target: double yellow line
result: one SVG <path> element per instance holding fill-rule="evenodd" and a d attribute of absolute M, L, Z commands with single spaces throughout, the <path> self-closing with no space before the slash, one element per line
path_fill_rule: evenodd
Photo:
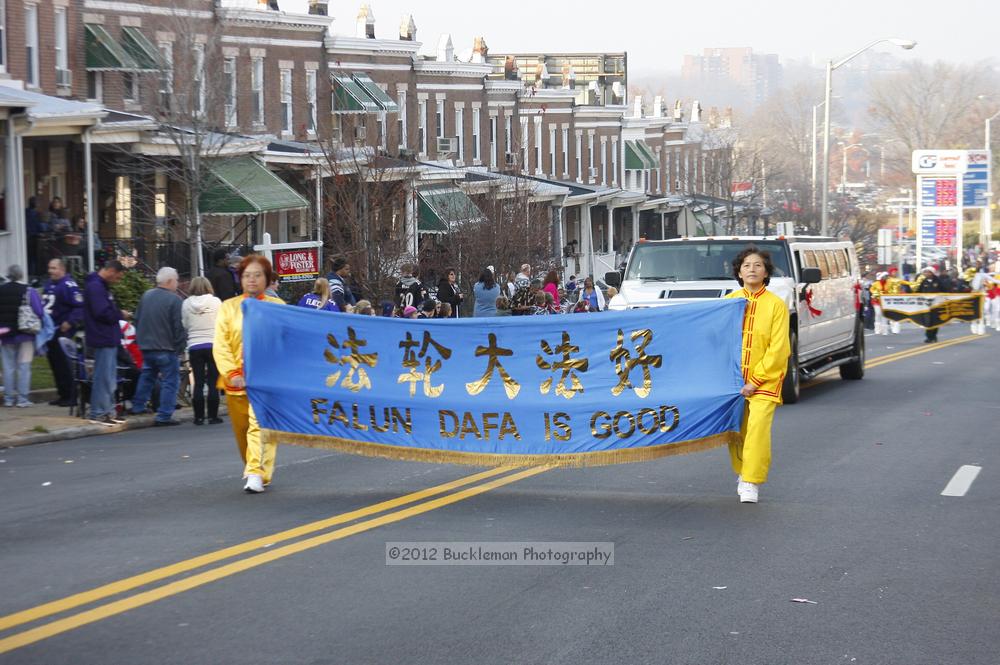
<path fill-rule="evenodd" d="M 252 540 L 159 568 L 0 618 L 0 630 L 5 630 L 66 611 L 246 553 L 265 548 L 264 552 L 242 559 L 53 621 L 49 623 L 0 639 L 0 654 L 4 653 L 91 623 L 116 615 L 303 551 L 443 507 L 544 472 L 553 467 L 535 466 L 511 473 L 511 467 L 495 468 L 383 502 Z M 417 504 L 273 549 L 273 545 L 409 504 Z"/>
<path fill-rule="evenodd" d="M 955 339 L 926 345 L 922 347 L 918 347 L 874 358 L 866 362 L 865 367 L 867 369 L 892 362 L 924 354 L 933 351 L 982 338 L 984 336 L 978 335 L 968 335 Z"/>
<path fill-rule="evenodd" d="M 0 617 L 0 632 L 72 610 L 159 582 L 164 584 L 72 614 L 0 639 L 0 654 L 4 653 L 157 601 L 318 546 L 403 520 L 455 503 L 545 472 L 553 467 L 537 466 L 514 471 L 509 467 L 494 468 L 409 494 L 194 557 L 15 613 Z M 956 339 L 898 352 L 870 360 L 864 367 L 871 368 L 977 339 L 982 336 L 970 335 Z M 172 582 L 168 579 L 214 564 L 223 564 Z M 227 563 L 222 562 L 258 550 L 265 550 L 251 556 Z M 340 525 L 348 525 L 331 531 L 326 530 Z M 274 546 L 288 541 L 296 541 L 279 547 Z"/>

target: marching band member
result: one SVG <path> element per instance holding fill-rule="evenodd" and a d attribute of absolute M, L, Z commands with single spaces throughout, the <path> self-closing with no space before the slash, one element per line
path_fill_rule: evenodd
<path fill-rule="evenodd" d="M 741 297 L 748 300 L 743 322 L 742 371 L 744 385 L 740 392 L 746 399 L 741 431 L 741 442 L 729 445 L 732 469 L 738 474 L 738 493 L 741 503 L 757 503 L 760 485 L 767 481 L 771 455 L 771 433 L 774 411 L 781 402 L 781 391 L 790 353 L 789 334 L 789 311 L 783 300 L 766 289 L 773 271 L 770 254 L 751 245 L 738 254 L 733 262 L 734 275 L 743 288 L 726 296 L 728 298 Z"/>
<path fill-rule="evenodd" d="M 987 325 L 994 327 L 995 330 L 1000 331 L 1000 275 L 995 274 L 987 277 L 986 286 L 986 298 L 985 307 L 987 311 Z"/>
<path fill-rule="evenodd" d="M 888 272 L 878 272 L 875 281 L 870 285 L 871 300 L 875 315 L 875 334 L 889 335 L 889 330 L 888 321 L 883 313 L 881 305 L 881 295 L 888 295 Z"/>
<path fill-rule="evenodd" d="M 230 420 L 244 465 L 245 491 L 253 493 L 264 492 L 264 486 L 270 483 L 275 461 L 276 445 L 262 443 L 259 425 L 247 395 L 244 373 L 243 350 L 243 316 L 241 306 L 243 301 L 248 298 L 283 304 L 282 299 L 266 295 L 265 291 L 274 277 L 272 266 L 266 257 L 258 255 L 248 255 L 239 264 L 238 273 L 243 293 L 223 302 L 218 312 L 213 345 L 213 354 L 219 373 L 219 387 L 225 389 Z"/>

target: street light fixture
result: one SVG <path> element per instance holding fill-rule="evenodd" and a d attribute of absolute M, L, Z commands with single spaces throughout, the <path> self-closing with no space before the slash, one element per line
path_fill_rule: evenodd
<path fill-rule="evenodd" d="M 824 106 L 824 131 L 822 193 L 821 232 L 824 236 L 828 234 L 828 203 L 829 169 L 830 115 L 830 103 L 832 91 L 832 72 L 866 51 L 883 42 L 887 42 L 909 51 L 916 46 L 916 41 L 896 38 L 884 38 L 872 42 L 837 62 L 827 60 Z"/>
<path fill-rule="evenodd" d="M 861 143 L 856 143 L 847 145 L 842 142 L 843 150 L 842 176 L 840 188 L 841 192 L 842 193 L 846 194 L 847 190 L 847 169 L 848 151 L 852 148 L 859 147 L 868 152 Z"/>

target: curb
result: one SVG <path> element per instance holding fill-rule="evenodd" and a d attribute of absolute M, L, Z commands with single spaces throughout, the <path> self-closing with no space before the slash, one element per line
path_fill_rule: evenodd
<path fill-rule="evenodd" d="M 97 435 L 118 433 L 131 430 L 151 428 L 155 419 L 155 415 L 142 415 L 140 416 L 129 416 L 125 423 L 112 426 L 97 425 L 88 423 L 82 418 L 82 425 L 45 432 L 28 432 L 13 435 L 3 442 L 3 448 L 9 448 L 82 438 Z M 191 415 L 178 416 L 176 411 L 173 418 L 182 423 L 188 424 L 193 422 L 193 413 L 186 409 Z M 219 416 L 228 416 L 226 409 L 220 408 Z"/>

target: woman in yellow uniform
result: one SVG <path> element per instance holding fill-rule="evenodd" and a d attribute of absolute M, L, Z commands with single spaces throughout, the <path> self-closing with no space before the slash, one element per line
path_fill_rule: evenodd
<path fill-rule="evenodd" d="M 219 373 L 219 387 L 225 389 L 229 416 L 244 465 L 245 491 L 255 493 L 264 492 L 264 486 L 270 483 L 275 461 L 276 444 L 262 444 L 258 422 L 247 397 L 243 363 L 243 319 L 241 303 L 248 298 L 284 304 L 281 299 L 265 295 L 265 291 L 274 277 L 272 266 L 267 257 L 251 255 L 244 258 L 239 265 L 238 272 L 243 291 L 242 295 L 228 299 L 222 303 L 217 316 L 213 350 L 213 354 Z"/>
<path fill-rule="evenodd" d="M 788 307 L 781 298 L 766 289 L 773 271 L 773 266 L 769 253 L 750 245 L 737 255 L 733 262 L 734 276 L 743 288 L 726 296 L 730 298 L 741 297 L 747 300 L 743 324 L 742 352 L 741 367 L 744 384 L 740 392 L 746 399 L 741 431 L 742 441 L 730 445 L 730 455 L 733 469 L 738 475 L 738 495 L 742 503 L 757 503 L 760 485 L 767 481 L 771 455 L 771 432 L 774 410 L 781 402 L 781 391 L 790 352 Z"/>

